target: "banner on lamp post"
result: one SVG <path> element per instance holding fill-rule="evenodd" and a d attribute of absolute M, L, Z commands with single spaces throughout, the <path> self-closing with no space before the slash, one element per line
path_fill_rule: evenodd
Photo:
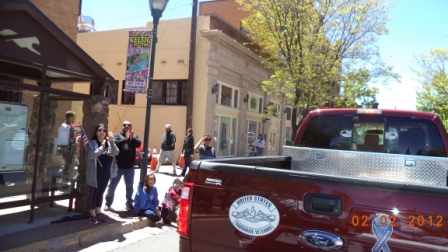
<path fill-rule="evenodd" d="M 126 71 L 125 84 L 124 91 L 132 93 L 145 93 L 148 77 L 149 69 L 148 71 L 149 63 L 152 38 L 152 31 L 129 31 L 129 39 L 127 56 L 126 65 Z"/>

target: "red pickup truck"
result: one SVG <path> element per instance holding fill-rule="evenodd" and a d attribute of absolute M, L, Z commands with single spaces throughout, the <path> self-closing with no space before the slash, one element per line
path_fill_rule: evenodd
<path fill-rule="evenodd" d="M 178 226 L 180 237 L 180 251 L 371 251 L 448 251 L 448 190 L 447 185 L 448 157 L 448 134 L 437 115 L 423 112 L 373 109 L 329 109 L 310 112 L 300 126 L 293 146 L 284 147 L 283 156 L 248 157 L 193 161 L 187 176 L 182 195 Z"/>

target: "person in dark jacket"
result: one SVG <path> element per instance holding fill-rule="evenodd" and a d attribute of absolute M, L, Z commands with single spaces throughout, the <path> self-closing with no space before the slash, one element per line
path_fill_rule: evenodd
<path fill-rule="evenodd" d="M 216 158 L 216 154 L 215 149 L 212 145 L 212 137 L 208 134 L 204 134 L 204 135 L 198 143 L 196 144 L 194 149 L 197 154 L 199 151 L 200 157 L 200 159 L 212 159 Z"/>
<path fill-rule="evenodd" d="M 109 210 L 113 202 L 114 198 L 114 193 L 117 186 L 122 176 L 124 176 L 124 180 L 126 188 L 126 209 L 130 211 L 133 210 L 133 201 L 132 197 L 134 189 L 133 190 L 134 178 L 134 168 L 136 147 L 137 148 L 141 146 L 141 142 L 137 134 L 134 133 L 131 122 L 125 120 L 122 125 L 122 131 L 114 135 L 114 141 L 118 148 L 120 152 L 118 156 L 116 157 L 118 168 L 117 176 L 110 181 L 105 199 L 106 199 L 106 203 L 104 209 L 105 211 Z"/>
<path fill-rule="evenodd" d="M 181 176 L 185 176 L 187 171 L 187 167 L 189 167 L 191 162 L 192 155 L 194 154 L 194 141 L 192 128 L 188 128 L 184 139 L 184 143 L 182 151 L 184 158 L 185 161 L 183 169 L 181 173 Z"/>
<path fill-rule="evenodd" d="M 163 163 L 167 157 L 172 164 L 173 168 L 173 174 L 176 175 L 176 160 L 174 156 L 174 152 L 176 140 L 176 136 L 174 132 L 171 130 L 171 126 L 170 124 L 166 124 L 165 128 L 165 132 L 163 135 L 161 146 L 162 151 L 161 152 L 159 156 L 158 161 L 156 172 L 158 172 L 162 163 Z"/>

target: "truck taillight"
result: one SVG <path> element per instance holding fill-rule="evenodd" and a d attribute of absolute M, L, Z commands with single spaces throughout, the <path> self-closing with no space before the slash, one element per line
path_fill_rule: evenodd
<path fill-rule="evenodd" d="M 185 183 L 183 188 L 181 197 L 180 206 L 178 225 L 178 232 L 179 234 L 184 236 L 188 236 L 189 222 L 190 213 L 191 207 L 190 202 L 193 191 L 194 184 L 192 183 Z"/>

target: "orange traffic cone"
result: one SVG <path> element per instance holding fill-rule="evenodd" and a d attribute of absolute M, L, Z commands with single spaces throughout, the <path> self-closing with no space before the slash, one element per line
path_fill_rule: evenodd
<path fill-rule="evenodd" d="M 183 169 L 185 162 L 184 156 L 182 153 L 179 160 L 179 164 L 178 167 L 179 169 Z"/>
<path fill-rule="evenodd" d="M 158 157 L 156 147 L 154 147 L 152 156 L 151 160 L 150 169 L 152 171 L 156 170 L 157 165 L 157 161 Z"/>

